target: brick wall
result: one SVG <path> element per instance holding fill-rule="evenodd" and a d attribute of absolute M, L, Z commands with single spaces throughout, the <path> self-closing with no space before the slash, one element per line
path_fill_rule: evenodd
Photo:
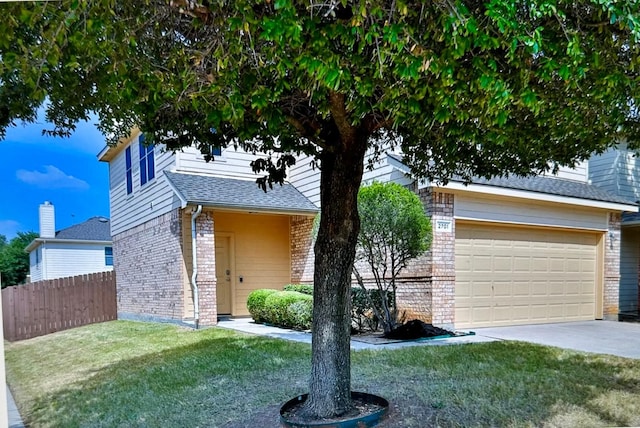
<path fill-rule="evenodd" d="M 298 283 L 313 284 L 314 261 L 313 238 L 313 228 L 314 218 L 305 216 L 291 216 L 290 223 L 291 266 L 291 283 Z"/>
<path fill-rule="evenodd" d="M 114 267 L 116 278 L 118 313 L 119 317 L 140 316 L 151 319 L 183 320 L 183 264 L 181 238 L 181 226 L 182 218 L 180 210 L 176 209 L 117 235 L 113 237 Z"/>
<path fill-rule="evenodd" d="M 608 230 L 605 235 L 604 262 L 604 279 L 603 314 L 605 319 L 613 319 L 617 320 L 619 308 L 620 267 L 621 222 L 621 217 L 620 213 L 610 213 L 608 221 Z"/>
<path fill-rule="evenodd" d="M 451 329 L 454 328 L 455 300 L 455 223 L 453 215 L 454 201 L 454 195 L 437 191 L 429 188 L 419 190 L 419 196 L 425 206 L 425 212 L 431 217 L 433 233 L 431 249 L 429 253 L 430 261 L 431 288 L 432 324 Z M 437 220 L 450 220 L 454 228 L 449 232 L 437 232 L 435 225 Z"/>
<path fill-rule="evenodd" d="M 200 317 L 199 324 L 202 326 L 209 326 L 217 324 L 216 275 L 214 222 L 212 213 L 208 212 L 202 212 L 196 220 L 196 228 L 197 244 L 196 253 L 198 269 L 197 281 L 199 293 L 199 305 Z"/>

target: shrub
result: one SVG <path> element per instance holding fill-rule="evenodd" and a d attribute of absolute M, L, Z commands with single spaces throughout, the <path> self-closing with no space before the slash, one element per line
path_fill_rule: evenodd
<path fill-rule="evenodd" d="M 312 307 L 312 296 L 295 291 L 281 291 L 271 294 L 265 299 L 266 322 L 285 327 L 295 328 L 301 323 L 297 320 L 303 320 L 307 318 L 303 313 L 303 309 Z M 300 304 L 295 306 L 294 313 L 290 308 L 294 303 L 308 301 L 309 303 L 305 305 Z M 308 316 L 309 320 L 311 316 L 309 312 Z"/>
<path fill-rule="evenodd" d="M 361 331 L 369 330 L 376 331 L 380 328 L 380 320 L 376 315 L 376 311 L 372 305 L 372 303 L 379 314 L 384 310 L 379 289 L 364 289 L 360 287 L 352 287 L 351 291 L 352 307 L 352 325 L 356 330 Z M 389 290 L 387 292 L 387 301 L 390 306 L 395 306 L 393 291 Z"/>
<path fill-rule="evenodd" d="M 285 291 L 296 291 L 304 294 L 313 295 L 313 285 L 303 284 L 288 284 L 282 289 Z"/>
<path fill-rule="evenodd" d="M 299 300 L 293 303 L 289 307 L 289 312 L 291 323 L 293 324 L 292 327 L 298 329 L 307 330 L 311 329 L 312 325 L 313 299 L 305 299 L 303 300 Z"/>
<path fill-rule="evenodd" d="M 266 316 L 265 301 L 268 296 L 274 293 L 278 292 L 278 290 L 270 289 L 259 289 L 251 292 L 248 297 L 247 302 L 247 306 L 248 310 L 255 322 L 261 323 L 266 321 Z"/>

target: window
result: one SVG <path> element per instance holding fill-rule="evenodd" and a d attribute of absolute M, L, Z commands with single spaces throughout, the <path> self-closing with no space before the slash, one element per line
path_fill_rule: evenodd
<path fill-rule="evenodd" d="M 112 247 L 105 247 L 104 251 L 105 253 L 105 265 L 108 266 L 113 266 L 113 252 Z"/>
<path fill-rule="evenodd" d="M 39 248 L 37 248 L 35 252 L 35 265 L 38 265 L 40 262 L 40 253 L 41 249 Z"/>
<path fill-rule="evenodd" d="M 221 156 L 222 150 L 220 146 L 213 146 L 210 148 L 210 152 L 212 156 Z"/>
<path fill-rule="evenodd" d="M 155 176 L 154 153 L 154 148 L 152 144 L 147 146 L 144 144 L 145 140 L 144 135 L 141 135 L 139 139 L 140 167 L 140 184 L 143 185 L 152 180 Z"/>
<path fill-rule="evenodd" d="M 125 152 L 126 170 L 126 182 L 127 194 L 131 194 L 133 189 L 132 174 L 132 167 L 131 150 L 131 146 L 127 147 Z"/>

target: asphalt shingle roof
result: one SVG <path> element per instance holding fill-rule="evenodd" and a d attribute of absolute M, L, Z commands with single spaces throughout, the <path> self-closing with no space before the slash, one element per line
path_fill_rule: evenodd
<path fill-rule="evenodd" d="M 211 206 L 267 211 L 306 212 L 319 212 L 318 208 L 291 184 L 275 185 L 265 193 L 254 181 L 199 175 L 176 173 L 165 171 L 165 174 L 172 185 L 182 198 L 188 202 Z"/>
<path fill-rule="evenodd" d="M 614 194 L 595 185 L 581 182 L 556 178 L 544 177 L 522 177 L 513 176 L 506 178 L 502 177 L 498 177 L 490 179 L 474 178 L 473 183 L 478 184 L 521 190 L 582 199 L 633 205 L 637 205 L 635 202 Z"/>
<path fill-rule="evenodd" d="M 638 205 L 633 201 L 603 189 L 595 185 L 577 181 L 542 176 L 526 177 L 511 176 L 507 178 L 503 177 L 496 177 L 489 179 L 474 177 L 471 184 L 484 185 L 553 195 L 598 201 L 624 204 L 631 205 Z M 402 162 L 403 160 L 401 155 L 393 154 L 388 155 L 397 161 Z M 449 181 L 458 182 L 464 182 L 460 177 L 454 177 Z"/>
<path fill-rule="evenodd" d="M 95 216 L 82 223 L 74 225 L 56 232 L 55 238 L 58 239 L 81 240 L 94 241 L 111 241 L 110 222 L 107 218 Z"/>

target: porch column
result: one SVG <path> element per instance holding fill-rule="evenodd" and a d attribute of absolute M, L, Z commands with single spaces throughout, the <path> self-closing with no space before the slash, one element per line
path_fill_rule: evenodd
<path fill-rule="evenodd" d="M 216 274 L 214 223 L 212 213 L 208 212 L 203 212 L 196 220 L 197 237 L 196 248 L 198 271 L 197 282 L 199 290 L 199 299 L 200 321 L 200 326 L 211 326 L 217 324 Z"/>
<path fill-rule="evenodd" d="M 432 293 L 431 300 L 432 324 L 449 329 L 453 329 L 455 320 L 455 240 L 454 195 L 431 189 L 421 189 L 420 197 L 425 205 L 426 212 L 431 218 L 432 228 L 431 263 Z"/>
<path fill-rule="evenodd" d="M 608 230 L 605 236 L 604 261 L 603 308 L 603 315 L 604 319 L 617 320 L 619 311 L 620 266 L 621 230 L 621 213 L 609 213 L 608 224 Z"/>

